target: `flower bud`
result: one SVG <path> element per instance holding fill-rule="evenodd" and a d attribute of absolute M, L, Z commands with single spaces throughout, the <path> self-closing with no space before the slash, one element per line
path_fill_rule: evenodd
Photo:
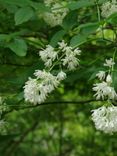
<path fill-rule="evenodd" d="M 108 74 L 106 78 L 106 82 L 109 84 L 113 83 L 112 82 L 112 79 L 110 74 Z"/>

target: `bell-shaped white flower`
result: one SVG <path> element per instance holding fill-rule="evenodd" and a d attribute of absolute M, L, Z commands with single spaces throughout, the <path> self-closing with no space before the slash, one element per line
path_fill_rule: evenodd
<path fill-rule="evenodd" d="M 104 66 L 106 66 L 110 68 L 115 64 L 115 63 L 111 57 L 110 59 L 106 59 L 106 63 L 104 63 Z"/>
<path fill-rule="evenodd" d="M 100 80 L 104 80 L 105 79 L 105 75 L 106 75 L 105 71 L 99 71 L 96 75 L 99 79 Z"/>

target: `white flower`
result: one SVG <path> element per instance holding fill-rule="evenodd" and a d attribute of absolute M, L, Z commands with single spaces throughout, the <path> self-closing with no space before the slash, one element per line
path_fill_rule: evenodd
<path fill-rule="evenodd" d="M 60 41 L 62 42 L 58 42 L 59 48 L 60 49 L 65 49 L 67 46 L 67 42 L 66 44 L 64 40 Z"/>
<path fill-rule="evenodd" d="M 81 51 L 79 48 L 74 49 L 70 46 L 69 46 L 63 41 L 58 43 L 59 45 L 59 49 L 62 50 L 63 53 L 65 53 L 65 57 L 62 59 L 63 65 L 64 66 L 68 65 L 67 66 L 67 67 L 69 70 L 73 70 L 76 69 L 76 68 L 79 64 L 79 59 L 76 57 L 80 55 Z"/>
<path fill-rule="evenodd" d="M 112 82 L 112 78 L 110 74 L 108 74 L 106 78 L 106 82 L 109 84 L 113 83 Z"/>
<path fill-rule="evenodd" d="M 99 108 L 92 111 L 93 112 L 92 115 L 92 120 L 94 121 L 96 129 L 99 130 L 100 130 L 106 133 L 110 133 L 117 132 L 117 107 L 113 106 L 111 107 L 107 107 L 103 106 Z"/>
<path fill-rule="evenodd" d="M 59 82 L 56 77 L 57 76 L 54 76 L 50 73 L 48 73 L 46 77 L 43 81 L 47 84 L 50 84 L 54 87 L 58 87 L 59 83 Z"/>
<path fill-rule="evenodd" d="M 34 74 L 38 79 L 42 79 L 46 77 L 46 72 L 41 70 L 35 70 Z"/>
<path fill-rule="evenodd" d="M 44 2 L 46 5 L 47 6 L 51 6 L 52 3 L 54 3 L 54 0 L 44 0 Z"/>
<path fill-rule="evenodd" d="M 66 53 L 66 55 L 68 55 L 72 53 L 73 53 L 73 48 L 71 46 L 67 46 L 63 48 L 62 51 Z M 75 53 L 74 54 L 75 56 Z"/>
<path fill-rule="evenodd" d="M 105 78 L 105 74 L 107 74 L 103 71 L 99 71 L 96 75 L 99 79 L 100 80 L 104 80 Z"/>
<path fill-rule="evenodd" d="M 116 13 L 117 11 L 117 1 L 115 0 L 111 0 L 111 2 L 107 2 L 103 4 L 101 8 L 102 12 L 103 13 L 101 13 L 103 17 L 107 18 L 108 17 L 114 13 Z"/>
<path fill-rule="evenodd" d="M 37 79 L 33 79 L 29 78 L 29 79 L 26 83 L 24 87 L 24 95 L 25 101 L 28 101 L 32 103 L 37 104 L 43 103 L 46 99 L 48 95 L 48 90 L 49 90 L 47 85 L 46 85 L 42 83 L 38 83 Z"/>
<path fill-rule="evenodd" d="M 63 59 L 62 59 L 64 67 L 66 64 L 68 68 L 70 70 L 75 70 L 76 68 L 79 64 L 79 59 L 77 59 L 74 55 L 70 54 L 72 55 L 68 55 Z"/>
<path fill-rule="evenodd" d="M 46 0 L 44 2 L 44 3 L 51 8 L 51 12 L 45 12 L 42 16 L 45 21 L 51 26 L 53 27 L 57 25 L 61 25 L 64 18 L 67 14 L 69 10 L 67 10 L 69 9 L 64 7 L 64 3 L 54 0 L 55 1 L 49 0 L 50 1 Z"/>
<path fill-rule="evenodd" d="M 48 59 L 45 63 L 44 65 L 47 67 L 51 67 L 52 65 L 52 60 L 50 59 Z"/>
<path fill-rule="evenodd" d="M 102 100 L 107 99 L 116 100 L 117 98 L 117 94 L 114 88 L 113 86 L 112 88 L 112 79 L 111 74 L 113 74 L 109 72 L 107 76 L 106 77 L 106 73 L 103 71 L 98 71 L 100 72 L 95 75 L 101 80 L 104 80 L 100 83 L 97 83 L 93 85 L 95 86 L 91 89 L 94 89 L 92 90 L 96 92 L 94 96 L 95 96 L 97 100 L 102 99 Z M 111 57 L 110 59 L 106 59 L 106 63 L 104 63 L 104 66 L 106 66 L 110 68 L 113 67 L 113 66 L 115 63 Z"/>
<path fill-rule="evenodd" d="M 38 102 L 39 88 L 39 86 L 37 82 L 37 79 L 28 78 L 30 79 L 25 83 L 24 90 L 24 95 L 25 101 L 28 101 L 32 103 L 37 104 Z"/>
<path fill-rule="evenodd" d="M 36 70 L 34 74 L 37 78 L 38 79 L 33 79 L 29 78 L 29 80 L 25 83 L 24 90 L 24 95 L 25 101 L 28 101 L 35 104 L 39 104 L 44 102 L 48 96 L 48 94 L 52 92 L 60 83 L 60 81 L 57 77 L 53 75 L 49 72 L 44 71 Z"/>
<path fill-rule="evenodd" d="M 42 70 L 36 70 L 34 74 L 37 78 L 38 79 L 40 79 L 44 81 L 42 82 L 49 84 L 50 83 L 54 85 L 56 88 L 58 84 L 59 83 L 56 77 L 56 76 L 53 75 L 49 72 L 44 71 L 46 70 L 40 71 Z"/>
<path fill-rule="evenodd" d="M 60 81 L 65 79 L 66 77 L 66 73 L 62 71 L 60 71 L 57 76 L 57 79 Z"/>
<path fill-rule="evenodd" d="M 113 100 L 117 98 L 117 95 L 113 87 L 109 86 L 106 82 L 103 81 L 102 83 L 98 83 L 94 84 L 93 91 L 97 92 L 96 93 L 94 96 L 95 96 L 97 100 L 102 99 L 104 100 L 105 98 L 112 99 Z"/>
<path fill-rule="evenodd" d="M 110 67 L 111 68 L 115 63 L 111 57 L 110 59 L 106 59 L 106 63 L 104 63 L 104 66 Z"/>
<path fill-rule="evenodd" d="M 57 55 L 57 53 L 51 45 L 48 45 L 47 44 L 46 49 L 39 51 L 39 54 L 41 58 L 45 63 L 45 66 L 48 67 L 52 66 L 52 62 L 56 59 Z"/>
<path fill-rule="evenodd" d="M 77 55 L 81 55 L 81 50 L 79 48 L 75 48 L 77 49 L 74 49 L 74 54 Z"/>

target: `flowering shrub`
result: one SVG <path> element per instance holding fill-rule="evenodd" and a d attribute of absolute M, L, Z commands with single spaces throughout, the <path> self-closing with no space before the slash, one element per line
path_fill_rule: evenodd
<path fill-rule="evenodd" d="M 0 75 L 1 79 L 0 100 L 0 133 L 3 135 L 7 135 L 16 129 L 18 134 L 22 132 L 20 128 L 18 128 L 25 118 L 26 118 L 30 126 L 30 121 L 36 121 L 32 127 L 25 132 L 17 142 L 17 134 L 13 136 L 16 140 L 12 141 L 8 135 L 8 145 L 10 139 L 13 143 L 13 146 L 6 151 L 0 149 L 0 151 L 4 152 L 3 155 L 12 155 L 17 148 L 17 146 L 25 137 L 23 136 L 37 127 L 38 123 L 37 118 L 38 114 L 43 116 L 50 121 L 52 119 L 57 121 L 52 125 L 56 129 L 56 124 L 59 120 L 63 121 L 72 116 L 69 112 L 72 110 L 78 111 L 74 104 L 93 104 L 83 107 L 84 110 L 79 118 L 84 120 L 78 125 L 75 123 L 78 127 L 73 129 L 77 129 L 80 133 L 86 125 L 89 125 L 89 131 L 87 134 L 87 138 L 89 133 L 104 134 L 102 132 L 116 135 L 117 129 L 117 64 L 117 58 L 116 54 L 117 48 L 117 0 L 52 0 L 0 0 L 1 19 L 0 38 L 0 48 L 1 52 L 0 57 L 1 70 Z M 61 125 L 61 130 L 59 132 L 59 137 L 64 137 L 71 138 L 71 132 L 69 127 L 73 126 L 71 121 L 71 125 L 65 124 L 67 128 L 63 131 L 63 123 Z M 36 109 L 37 107 L 48 105 L 50 109 L 46 112 L 45 106 L 43 111 Z M 59 154 L 54 153 L 50 155 L 64 155 L 65 150 L 62 153 L 62 145 L 60 145 Z M 16 120 L 17 117 L 18 121 L 12 128 L 8 123 Z M 54 129 L 51 129 L 45 121 L 49 133 L 53 134 Z M 55 140 L 60 140 L 60 144 L 62 144 L 61 138 L 60 139 L 56 139 L 58 135 L 55 134 Z M 90 119 L 87 119 L 87 110 L 90 114 Z M 21 110 L 22 119 L 17 115 Z M 42 155 L 55 151 L 53 149 L 45 154 L 42 151 Z M 75 155 L 81 155 L 84 150 L 79 154 L 78 150 Z M 29 115 L 31 113 L 34 119 L 30 119 Z M 38 137 L 34 142 L 40 142 Z M 43 144 L 43 148 L 47 148 L 44 142 Z M 34 135 L 41 134 L 43 132 L 38 132 Z M 51 107 L 54 103 L 55 108 Z M 70 156 L 74 155 L 75 152 L 73 152 Z M 25 111 L 28 112 L 26 117 Z M 64 150 L 68 149 L 63 146 Z M 35 112 L 33 112 L 33 108 L 35 108 Z M 93 120 L 94 124 L 90 124 Z M 76 130 L 72 133 L 76 134 Z M 28 136 L 28 140 L 32 137 Z M 57 110 L 59 106 L 61 109 Z M 96 131 L 94 128 L 95 124 Z M 67 139 L 63 141 L 66 142 Z"/>
<path fill-rule="evenodd" d="M 58 43 L 59 44 L 58 51 L 55 51 L 53 47 L 49 45 L 46 46 L 46 49 L 43 50 L 39 52 L 39 54 L 41 58 L 44 62 L 45 66 L 45 68 L 48 68 L 47 71 L 36 70 L 34 74 L 34 75 L 38 78 L 34 79 L 29 78 L 29 79 L 24 87 L 24 96 L 26 100 L 35 104 L 38 104 L 44 102 L 49 93 L 51 93 L 60 83 L 62 79 L 63 81 L 66 77 L 66 73 L 61 70 L 63 69 L 60 69 L 60 72 L 55 76 L 50 73 L 53 69 L 56 64 L 55 59 L 60 66 L 61 67 L 67 65 L 68 70 L 74 70 L 79 64 L 79 59 L 75 56 L 80 55 L 81 51 L 80 52 L 79 48 L 74 49 L 66 44 L 63 40 L 62 42 Z M 52 62 L 54 61 L 55 63 Z M 60 58 L 59 56 L 60 54 Z M 49 69 L 49 73 L 48 71 Z"/>

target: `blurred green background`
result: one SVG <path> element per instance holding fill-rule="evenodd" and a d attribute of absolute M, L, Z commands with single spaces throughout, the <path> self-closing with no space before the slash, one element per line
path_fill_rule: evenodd
<path fill-rule="evenodd" d="M 2 112 L 0 121 L 5 121 L 4 125 L 0 124 L 0 156 L 92 156 L 90 155 L 99 156 L 117 156 L 117 134 L 105 134 L 95 129 L 94 124 L 91 119 L 91 110 L 97 108 L 103 104 L 102 102 L 96 102 L 93 98 L 92 86 L 95 81 L 95 76 L 97 72 L 103 68 L 103 63 L 106 58 L 111 58 L 114 50 L 113 45 L 116 40 L 116 36 L 115 36 L 117 21 L 115 17 L 111 20 L 109 22 L 102 19 L 102 23 L 99 22 L 97 16 L 97 7 L 94 0 L 88 1 L 81 0 L 77 1 L 65 1 L 70 5 L 67 5 L 69 12 L 63 21 L 62 25 L 51 27 L 41 18 L 38 16 L 49 10 L 48 9 L 41 0 L 20 0 L 22 1 L 14 0 L 0 0 L 0 85 L 0 96 L 5 100 L 0 106 L 0 112 L 4 104 L 6 108 Z M 82 55 L 80 57 L 80 65 L 76 71 L 71 72 L 67 72 L 68 76 L 61 84 L 48 98 L 45 104 L 35 106 L 32 104 L 25 102 L 23 96 L 23 87 L 28 79 L 28 77 L 33 77 L 33 72 L 37 69 L 43 69 L 44 67 L 43 62 L 40 60 L 38 52 L 42 47 L 43 49 L 47 43 L 56 46 L 57 42 L 63 38 L 71 45 L 76 47 L 79 46 L 82 51 Z M 100 28 L 102 24 L 105 25 L 104 38 L 102 36 Z M 117 77 L 115 72 L 114 74 L 114 79 L 115 89 L 117 89 Z M 99 0 L 99 6 L 106 0 Z M 56 66 L 54 70 L 58 71 L 60 67 Z"/>

